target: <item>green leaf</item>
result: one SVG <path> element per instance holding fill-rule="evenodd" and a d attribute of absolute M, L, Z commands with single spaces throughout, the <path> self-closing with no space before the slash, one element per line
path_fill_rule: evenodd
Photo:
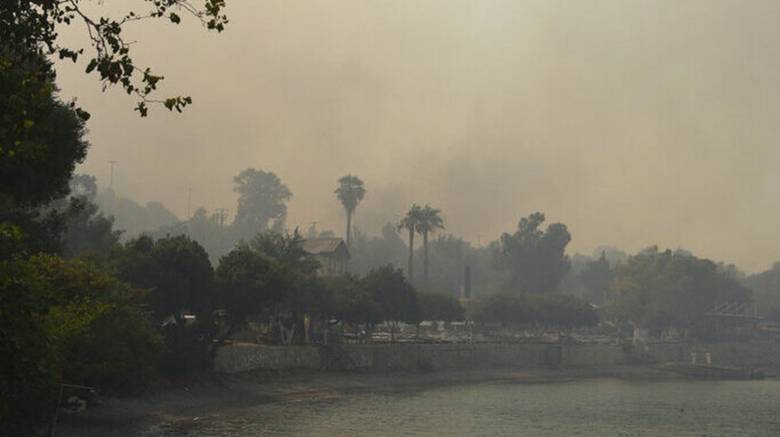
<path fill-rule="evenodd" d="M 86 73 L 90 73 L 95 69 L 98 64 L 98 63 L 97 59 L 92 59 L 89 63 L 86 68 Z"/>

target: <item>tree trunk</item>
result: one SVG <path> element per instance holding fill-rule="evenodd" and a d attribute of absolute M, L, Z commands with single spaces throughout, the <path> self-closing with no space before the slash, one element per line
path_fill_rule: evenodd
<path fill-rule="evenodd" d="M 390 342 L 393 343 L 395 342 L 395 334 L 396 326 L 395 322 L 391 322 L 389 323 L 390 329 Z"/>
<path fill-rule="evenodd" d="M 310 329 L 312 326 L 310 317 L 308 314 L 304 314 L 304 344 L 309 345 L 310 343 Z"/>
<path fill-rule="evenodd" d="M 346 235 L 346 245 L 348 250 L 351 250 L 351 231 L 352 211 L 347 211 Z M 349 273 L 349 259 L 344 261 L 343 268 L 343 272 L 339 273 Z"/>
<path fill-rule="evenodd" d="M 424 251 L 423 255 L 424 257 L 423 264 L 424 262 L 423 283 L 425 288 L 429 287 L 428 286 L 429 267 L 428 248 L 428 232 L 424 230 L 423 235 L 423 245 Z"/>
<path fill-rule="evenodd" d="M 409 229 L 409 247 L 408 266 L 408 270 L 409 282 L 412 283 L 413 281 L 413 257 L 414 249 L 413 245 L 414 241 L 414 229 Z"/>
<path fill-rule="evenodd" d="M 291 345 L 292 343 L 297 324 L 295 323 L 292 324 L 292 328 L 288 329 L 283 322 L 280 317 L 278 320 L 278 324 L 280 331 L 280 337 L 282 344 L 287 345 Z"/>
<path fill-rule="evenodd" d="M 346 244 L 348 249 L 351 248 L 351 229 L 352 211 L 347 210 L 347 214 L 346 233 Z"/>

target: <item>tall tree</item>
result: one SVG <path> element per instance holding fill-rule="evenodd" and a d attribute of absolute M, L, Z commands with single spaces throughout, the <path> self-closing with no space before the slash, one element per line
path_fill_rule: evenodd
<path fill-rule="evenodd" d="M 260 315 L 277 316 L 281 307 L 287 307 L 297 297 L 296 274 L 289 266 L 277 261 L 269 256 L 251 248 L 248 244 L 240 243 L 230 252 L 221 258 L 215 274 L 221 295 L 221 300 L 227 313 L 225 338 L 244 325 L 250 317 Z"/>
<path fill-rule="evenodd" d="M 420 214 L 420 218 L 415 229 L 423 236 L 423 282 L 426 287 L 428 285 L 429 273 L 429 250 L 428 242 L 429 234 L 434 232 L 440 229 L 444 229 L 444 221 L 440 214 L 441 211 L 426 204 L 422 209 Z"/>
<path fill-rule="evenodd" d="M 385 266 L 370 271 L 364 278 L 362 282 L 364 289 L 371 294 L 381 310 L 382 317 L 391 327 L 391 341 L 394 341 L 394 336 L 400 322 L 416 323 L 418 319 L 418 305 L 417 294 L 414 288 L 404 277 L 402 271 L 391 266 Z"/>
<path fill-rule="evenodd" d="M 512 234 L 504 233 L 500 239 L 497 252 L 497 267 L 507 273 L 508 285 L 516 291 L 535 293 L 552 292 L 556 290 L 560 282 L 570 267 L 570 262 L 564 250 L 572 238 L 565 225 L 558 223 L 550 224 L 544 232 L 540 227 L 545 220 L 544 214 L 536 212 L 520 220 L 517 231 Z"/>
<path fill-rule="evenodd" d="M 353 214 L 357 206 L 364 196 L 366 192 L 363 181 L 356 176 L 348 174 L 340 178 L 338 181 L 339 186 L 334 192 L 342 204 L 347 215 L 346 230 L 346 239 L 347 247 L 351 247 L 351 224 Z"/>
<path fill-rule="evenodd" d="M 234 223 L 240 228 L 245 235 L 251 235 L 268 230 L 270 222 L 279 223 L 285 220 L 287 212 L 286 202 L 292 197 L 292 193 L 276 174 L 250 168 L 243 171 L 234 178 L 234 191 L 239 194 L 238 205 Z"/>
<path fill-rule="evenodd" d="M 407 270 L 409 282 L 413 282 L 413 268 L 414 246 L 414 236 L 417 231 L 417 228 L 422 216 L 422 209 L 419 205 L 413 204 L 407 214 L 399 223 L 399 229 L 406 229 L 409 234 L 409 244 L 408 251 L 409 249 L 408 262 L 408 270 Z"/>
<path fill-rule="evenodd" d="M 0 195 L 9 196 L 15 203 L 26 206 L 37 206 L 67 195 L 71 178 L 76 165 L 85 159 L 88 145 L 84 138 L 86 115 L 69 104 L 62 102 L 57 95 L 53 72 L 45 72 L 51 65 L 39 56 L 33 56 L 19 63 L 0 43 Z M 1 36 L 0 41 L 6 42 Z"/>
<path fill-rule="evenodd" d="M 158 321 L 162 321 L 172 315 L 180 325 L 186 309 L 202 319 L 209 318 L 214 300 L 212 285 L 214 273 L 206 252 L 197 242 L 183 235 L 159 239 L 154 241 L 146 235 L 130 241 L 114 254 L 113 260 L 119 276 L 133 286 L 152 290 L 147 297 L 148 302 Z"/>

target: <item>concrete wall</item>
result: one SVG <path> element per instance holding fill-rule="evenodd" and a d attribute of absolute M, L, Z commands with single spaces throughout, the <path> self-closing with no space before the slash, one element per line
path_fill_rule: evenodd
<path fill-rule="evenodd" d="M 290 369 L 320 369 L 320 356 L 317 348 L 304 346 L 270 346 L 242 343 L 221 347 L 217 352 L 214 367 L 217 372 L 231 373 L 259 369 L 281 370 Z"/>
<path fill-rule="evenodd" d="M 637 354 L 627 350 L 616 344 L 578 344 L 538 343 L 496 344 L 480 343 L 476 344 L 395 344 L 341 345 L 339 353 L 344 368 L 384 371 L 389 370 L 421 370 L 550 367 L 605 367 L 638 363 Z M 640 352 L 659 363 L 674 361 L 689 361 L 691 352 L 696 352 L 700 363 L 704 363 L 706 353 L 710 352 L 713 365 L 763 367 L 780 367 L 780 344 L 772 342 L 760 343 L 724 343 L 704 344 L 664 343 L 648 344 L 646 350 Z M 324 352 L 315 346 L 270 346 L 250 344 L 237 344 L 220 348 L 215 363 L 215 371 L 229 373 L 258 369 L 326 369 Z"/>
<path fill-rule="evenodd" d="M 564 356 L 560 344 L 535 343 L 531 344 L 397 344 L 341 345 L 342 362 L 346 368 L 372 370 L 430 370 L 453 369 L 545 367 L 561 366 Z M 320 369 L 325 367 L 323 352 L 318 347 L 304 346 L 270 346 L 250 344 L 236 344 L 220 348 L 215 362 L 215 371 L 229 373 L 258 369 Z M 612 365 L 617 356 L 612 353 L 602 356 L 603 351 L 590 352 L 585 349 L 576 348 L 565 354 L 568 365 L 580 366 L 595 365 Z"/>
<path fill-rule="evenodd" d="M 603 367 L 630 364 L 630 360 L 631 356 L 625 352 L 621 346 L 616 344 L 566 344 L 562 349 L 562 366 L 569 367 Z"/>
<path fill-rule="evenodd" d="M 346 345 L 342 346 L 357 368 L 382 370 L 393 369 L 461 369 L 515 367 L 539 367 L 560 365 L 559 345 L 546 344 L 383 344 L 378 345 Z"/>

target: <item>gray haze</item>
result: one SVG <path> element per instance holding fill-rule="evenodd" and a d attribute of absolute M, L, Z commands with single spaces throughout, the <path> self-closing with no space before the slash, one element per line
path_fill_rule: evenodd
<path fill-rule="evenodd" d="M 733 262 L 750 271 L 762 270 L 780 257 L 780 122 L 780 1 L 450 1 L 300 1 L 230 0 L 228 12 L 232 23 L 223 35 L 208 34 L 195 26 L 137 25 L 137 57 L 167 76 L 162 94 L 191 93 L 196 105 L 178 117 L 156 110 L 149 119 L 139 119 L 131 110 L 134 101 L 115 90 L 102 94 L 95 78 L 82 75 L 83 66 L 60 65 L 60 84 L 66 96 L 79 95 L 81 105 L 93 112 L 89 137 L 94 147 L 80 171 L 96 175 L 101 186 L 108 185 L 108 160 L 117 160 L 115 191 L 140 201 L 159 200 L 183 217 L 187 207 L 187 187 L 192 187 L 192 206 L 236 208 L 231 178 L 246 167 L 275 171 L 294 193 L 287 223 L 306 227 L 314 219 L 342 234 L 344 212 L 333 194 L 337 178 L 350 172 L 364 179 L 369 194 L 357 209 L 356 226 L 373 234 L 387 220 L 397 220 L 412 201 L 442 207 L 449 231 L 483 243 L 514 227 L 521 215 L 543 210 L 550 220 L 566 222 L 573 235 L 572 250 L 588 252 L 602 243 L 634 250 L 652 244 L 687 248 L 699 255 Z"/>

